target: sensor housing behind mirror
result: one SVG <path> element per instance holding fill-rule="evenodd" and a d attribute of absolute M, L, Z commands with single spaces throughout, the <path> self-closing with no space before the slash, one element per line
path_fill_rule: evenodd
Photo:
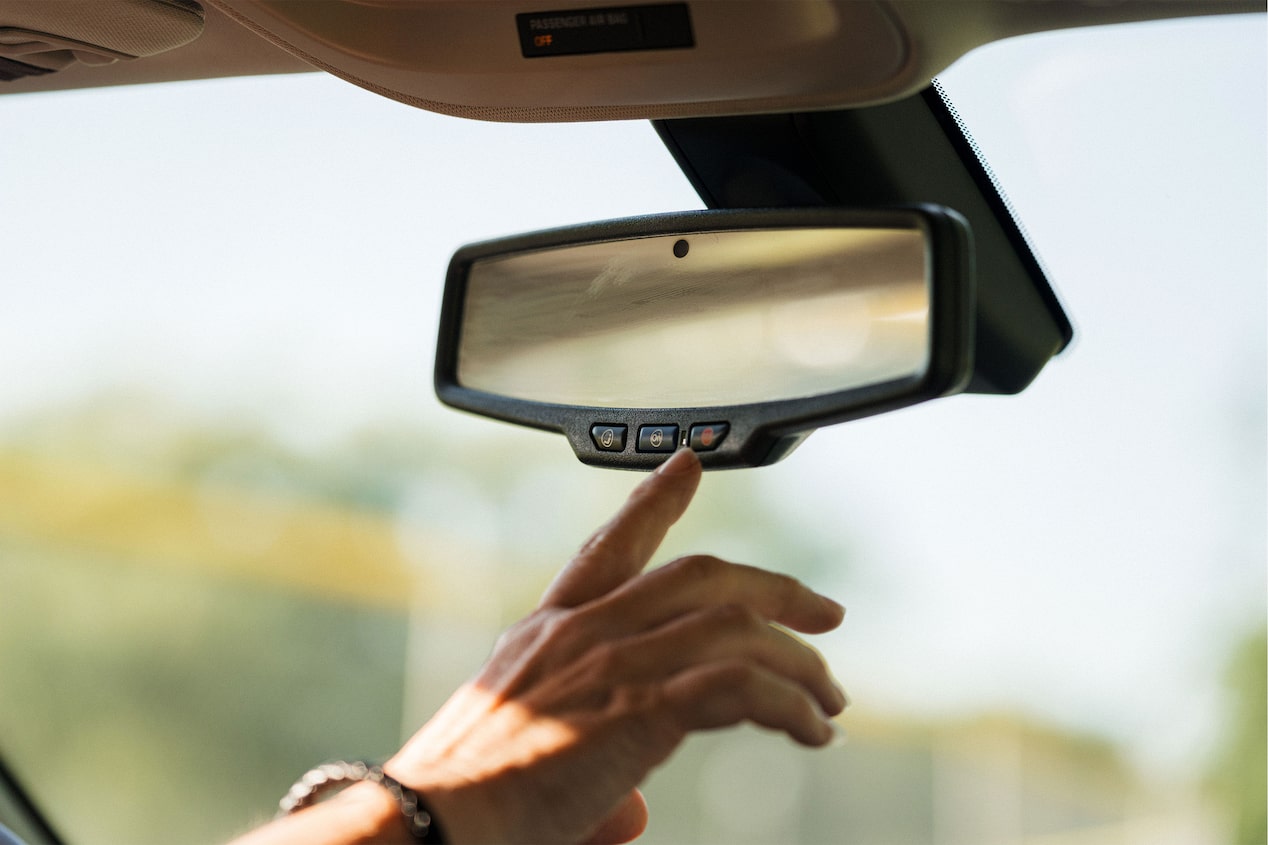
<path fill-rule="evenodd" d="M 961 389 L 970 370 L 972 285 L 967 227 L 946 208 L 713 212 L 649 217 L 547 232 L 465 247 L 454 256 L 447 281 L 436 367 L 437 395 L 450 405 L 508 421 L 564 432 L 582 461 L 599 465 L 651 469 L 678 447 L 696 448 L 706 466 L 752 466 L 777 461 L 813 428 L 918 402 Z"/>

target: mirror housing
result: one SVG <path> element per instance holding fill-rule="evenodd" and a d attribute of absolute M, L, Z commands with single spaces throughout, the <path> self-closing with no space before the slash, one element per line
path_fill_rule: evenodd
<path fill-rule="evenodd" d="M 446 281 L 435 366 L 435 390 L 443 403 L 495 419 L 564 433 L 580 460 L 593 466 L 653 469 L 678 448 L 695 448 L 706 468 L 765 465 L 785 457 L 814 429 L 961 392 L 972 373 L 974 286 L 971 235 L 962 217 L 945 207 L 915 206 L 901 208 L 710 211 L 633 218 L 541 232 L 465 246 L 451 260 Z"/>

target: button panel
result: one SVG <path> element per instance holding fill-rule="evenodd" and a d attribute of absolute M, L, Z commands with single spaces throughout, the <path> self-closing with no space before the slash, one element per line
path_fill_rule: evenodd
<path fill-rule="evenodd" d="M 622 425 L 597 423 L 591 426 L 590 435 L 593 443 L 598 450 L 609 452 L 621 452 L 625 448 L 628 426 Z"/>
<path fill-rule="evenodd" d="M 711 451 L 717 448 L 725 438 L 729 430 L 729 424 L 724 422 L 694 424 L 690 429 L 689 436 L 689 442 L 690 448 L 696 451 Z"/>
<path fill-rule="evenodd" d="M 679 429 L 677 425 L 663 424 L 665 425 L 648 425 L 640 426 L 636 448 L 638 452 L 665 453 L 673 452 L 677 448 Z"/>

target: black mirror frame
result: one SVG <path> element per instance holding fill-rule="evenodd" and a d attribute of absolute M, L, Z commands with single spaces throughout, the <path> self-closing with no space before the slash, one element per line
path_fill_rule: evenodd
<path fill-rule="evenodd" d="M 503 421 L 565 434 L 581 462 L 597 466 L 642 470 L 653 470 L 672 453 L 635 451 L 639 426 L 678 426 L 679 440 L 675 448 L 685 448 L 691 426 L 726 421 L 730 432 L 716 449 L 698 452 L 705 469 L 760 466 L 780 461 L 816 428 L 889 411 L 963 391 L 973 372 L 975 290 L 972 239 L 967 222 L 957 213 L 942 206 L 916 205 L 873 209 L 824 208 L 705 211 L 636 217 L 543 231 L 463 246 L 455 253 L 448 268 L 440 320 L 434 374 L 436 395 L 446 405 Z M 931 350 L 929 367 L 922 376 L 805 398 L 733 406 L 621 409 L 569 406 L 511 398 L 464 387 L 457 380 L 457 357 L 469 269 L 479 259 L 533 250 L 633 238 L 737 229 L 778 229 L 812 226 L 889 227 L 922 230 L 931 249 Z M 590 438 L 595 424 L 625 426 L 629 435 L 622 451 L 601 451 Z"/>

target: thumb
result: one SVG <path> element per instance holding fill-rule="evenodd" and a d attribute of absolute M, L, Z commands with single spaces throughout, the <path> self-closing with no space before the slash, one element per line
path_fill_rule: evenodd
<path fill-rule="evenodd" d="M 619 806 L 599 826 L 586 840 L 586 845 L 615 845 L 631 841 L 641 835 L 646 828 L 648 820 L 648 810 L 646 802 L 642 794 L 637 788 L 626 795 Z"/>

